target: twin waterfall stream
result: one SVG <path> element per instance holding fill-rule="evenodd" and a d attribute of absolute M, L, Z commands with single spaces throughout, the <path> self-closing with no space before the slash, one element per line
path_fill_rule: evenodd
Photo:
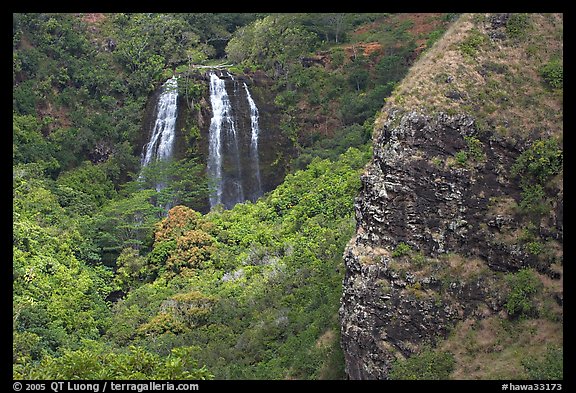
<path fill-rule="evenodd" d="M 227 210 L 237 204 L 249 199 L 253 201 L 262 195 L 262 191 L 258 153 L 259 119 L 258 110 L 251 96 L 246 84 L 242 82 L 244 91 L 250 110 L 250 132 L 248 136 L 245 127 L 239 127 L 239 117 L 233 107 L 226 85 L 226 80 L 211 72 L 210 77 L 210 100 L 213 113 L 209 130 L 208 176 L 211 181 L 215 182 L 215 191 L 210 197 L 210 208 L 222 203 Z M 231 80 L 233 85 L 232 94 L 237 95 L 241 94 L 238 88 L 239 83 L 228 72 L 226 76 Z M 250 146 L 247 153 L 246 145 Z M 245 143 L 249 137 L 249 144 Z M 244 159 L 248 156 L 249 160 Z"/>
<path fill-rule="evenodd" d="M 209 71 L 209 88 L 212 116 L 208 132 L 208 144 L 207 173 L 211 189 L 209 200 L 211 209 L 220 204 L 226 209 L 230 209 L 236 204 L 247 200 L 256 201 L 263 193 L 260 170 L 258 139 L 260 133 L 258 109 L 245 82 L 238 80 L 228 72 Z M 148 143 L 144 146 L 141 162 L 142 168 L 154 160 L 168 160 L 172 158 L 175 143 L 178 93 L 176 76 L 164 82 L 157 106 L 155 122 Z M 166 185 L 157 183 L 156 188 L 159 192 Z"/>
<path fill-rule="evenodd" d="M 146 166 L 154 160 L 167 160 L 172 157 L 174 144 L 177 114 L 177 109 L 178 87 L 176 78 L 174 77 L 166 81 L 162 87 L 162 92 L 159 98 L 157 106 L 157 116 L 152 131 L 149 142 L 144 147 L 141 162 L 142 167 Z M 156 185 L 156 190 L 159 191 L 166 186 L 161 183 Z"/>

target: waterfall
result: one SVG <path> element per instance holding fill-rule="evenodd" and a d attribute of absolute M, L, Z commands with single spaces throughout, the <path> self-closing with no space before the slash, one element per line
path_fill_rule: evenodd
<path fill-rule="evenodd" d="M 144 146 L 141 162 L 142 167 L 146 166 L 153 160 L 167 160 L 171 158 L 173 149 L 175 134 L 175 127 L 177 116 L 177 100 L 178 94 L 176 77 L 173 77 L 165 82 L 162 87 L 162 92 L 159 98 L 157 106 L 157 115 L 149 142 Z M 166 185 L 157 183 L 156 189 L 159 191 Z"/>
<path fill-rule="evenodd" d="M 258 138 L 260 130 L 259 129 L 259 114 L 258 109 L 247 87 L 246 83 L 243 84 L 245 90 L 250 109 L 251 127 L 251 134 L 250 153 L 252 161 L 253 167 L 253 171 L 255 179 L 255 187 L 254 194 L 256 198 L 262 195 L 262 189 L 261 182 L 259 161 L 258 152 Z"/>
<path fill-rule="evenodd" d="M 228 72 L 219 76 L 213 70 L 209 74 L 210 80 L 210 101 L 212 109 L 212 117 L 209 128 L 208 175 L 213 185 L 213 189 L 210 196 L 210 208 L 222 203 L 226 210 L 248 199 L 254 201 L 262 195 L 262 188 L 258 152 L 259 120 L 259 114 L 255 103 L 251 96 L 247 84 L 243 83 L 246 100 L 240 98 L 243 89 L 238 89 L 238 80 Z M 234 82 L 229 96 L 226 85 L 227 80 Z"/>
<path fill-rule="evenodd" d="M 216 194 L 210 196 L 210 207 L 223 203 L 227 209 L 235 204 L 244 201 L 238 139 L 232 108 L 224 80 L 219 78 L 215 73 L 210 73 L 210 98 L 213 114 L 209 130 L 209 147 L 208 172 L 211 179 L 216 182 Z M 231 160 L 234 164 L 230 171 L 231 178 L 227 179 L 223 178 L 223 165 Z"/>

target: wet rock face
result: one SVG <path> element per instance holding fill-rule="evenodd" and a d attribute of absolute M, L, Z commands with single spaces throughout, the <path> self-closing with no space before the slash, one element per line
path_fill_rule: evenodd
<path fill-rule="evenodd" d="M 440 114 L 432 116 L 390 108 L 386 121 L 375 134 L 373 159 L 362 177 L 363 188 L 355 202 L 357 232 L 344 254 L 346 268 L 340 312 L 343 350 L 345 354 L 347 375 L 352 379 L 386 379 L 393 359 L 411 355 L 424 345 L 446 336 L 455 323 L 471 315 L 500 312 L 504 303 L 501 284 L 495 277 L 502 272 L 513 272 L 524 266 L 531 266 L 543 271 L 547 270 L 515 243 L 503 241 L 500 232 L 516 230 L 520 224 L 511 211 L 492 208 L 496 200 L 519 200 L 520 187 L 507 174 L 519 152 L 517 147 L 495 136 L 477 131 L 474 119 L 468 116 Z M 431 267 L 429 262 L 452 253 L 478 261 L 479 274 L 457 275 L 448 264 Z M 481 142 L 481 159 L 457 163 L 458 152 L 468 152 L 470 137 Z M 402 242 L 421 257 L 419 264 L 409 258 L 396 258 L 390 254 Z"/>

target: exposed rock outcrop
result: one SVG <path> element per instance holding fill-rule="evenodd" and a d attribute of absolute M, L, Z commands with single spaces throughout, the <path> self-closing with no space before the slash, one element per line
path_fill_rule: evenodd
<path fill-rule="evenodd" d="M 550 266 L 529 253 L 514 240 L 502 239 L 501 231 L 513 232 L 521 226 L 517 216 L 493 208 L 497 201 L 519 199 L 519 186 L 505 174 L 520 152 L 516 145 L 477 130 L 474 119 L 466 115 L 448 115 L 442 112 L 434 116 L 392 108 L 388 110 L 387 119 L 377 132 L 374 142 L 374 157 L 362 177 L 363 189 L 356 201 L 357 233 L 345 252 L 346 273 L 340 313 L 347 375 L 353 379 L 387 379 L 390 364 L 395 358 L 409 356 L 425 345 L 445 336 L 456 322 L 472 315 L 480 317 L 501 311 L 505 302 L 503 284 L 498 272 L 513 272 L 523 267 L 532 267 L 547 274 Z M 467 149 L 467 138 L 474 138 L 483 149 L 477 161 L 460 165 L 453 157 Z M 394 250 L 403 242 L 411 256 L 394 255 Z"/>
<path fill-rule="evenodd" d="M 543 188 L 545 208 L 532 217 L 519 207 L 525 197 L 526 181 L 511 172 L 519 156 L 537 141 L 551 137 L 561 141 L 562 104 L 538 79 L 539 62 L 525 56 L 526 34 L 538 32 L 550 38 L 548 47 L 539 47 L 547 57 L 551 46 L 559 54 L 563 45 L 554 40 L 562 19 L 561 15 L 466 15 L 461 17 L 438 43 L 417 63 L 387 102 L 375 123 L 372 158 L 362 177 L 362 188 L 355 202 L 357 231 L 344 253 L 346 270 L 340 309 L 341 333 L 346 372 L 350 379 L 388 379 L 395 360 L 411 356 L 440 343 L 460 321 L 477 321 L 488 318 L 509 318 L 507 306 L 510 290 L 506 281 L 507 274 L 532 267 L 544 284 L 558 280 L 547 291 L 551 303 L 562 304 L 561 273 L 563 230 L 563 190 L 561 172 L 549 178 Z M 549 99 L 527 100 L 528 85 L 532 93 Z M 515 32 L 514 42 L 505 34 L 493 34 L 495 30 Z M 505 59 L 522 58 L 522 62 L 501 62 Z M 517 24 L 507 28 L 512 19 Z M 541 253 L 540 245 L 549 251 Z"/>

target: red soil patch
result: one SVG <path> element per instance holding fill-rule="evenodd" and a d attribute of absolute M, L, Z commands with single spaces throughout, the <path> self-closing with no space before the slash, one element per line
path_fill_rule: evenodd
<path fill-rule="evenodd" d="M 358 27 L 352 34 L 358 36 L 369 32 L 372 30 L 380 30 L 382 24 L 389 24 L 392 28 L 396 28 L 407 21 L 411 22 L 411 26 L 406 29 L 410 36 L 414 37 L 416 42 L 415 57 L 424 49 L 428 34 L 435 30 L 445 22 L 441 20 L 442 13 L 402 13 L 386 16 L 378 19 L 373 22 Z M 383 46 L 377 42 L 370 42 L 366 43 L 361 42 L 354 44 L 345 46 L 344 49 L 349 58 L 355 55 L 354 51 L 362 50 L 365 56 L 369 56 L 374 53 L 382 54 L 384 50 Z M 391 45 L 396 47 L 396 44 Z"/>
<path fill-rule="evenodd" d="M 414 36 L 417 37 L 421 35 L 426 35 L 435 30 L 439 25 L 443 23 L 439 18 L 443 13 L 406 13 L 404 14 L 399 14 L 397 20 L 398 23 L 401 23 L 407 20 L 413 22 L 413 26 L 407 30 Z"/>
<path fill-rule="evenodd" d="M 362 52 L 365 56 L 369 56 L 373 53 L 377 52 L 378 53 L 383 53 L 383 47 L 380 43 L 376 42 L 372 42 L 366 43 L 359 42 L 359 43 L 352 44 L 344 46 L 343 48 L 348 58 L 351 58 L 358 54 Z"/>
<path fill-rule="evenodd" d="M 372 42 L 368 43 L 362 44 L 362 48 L 364 51 L 364 55 L 369 57 L 372 53 L 377 52 L 381 53 L 383 48 L 380 43 L 376 42 Z"/>

